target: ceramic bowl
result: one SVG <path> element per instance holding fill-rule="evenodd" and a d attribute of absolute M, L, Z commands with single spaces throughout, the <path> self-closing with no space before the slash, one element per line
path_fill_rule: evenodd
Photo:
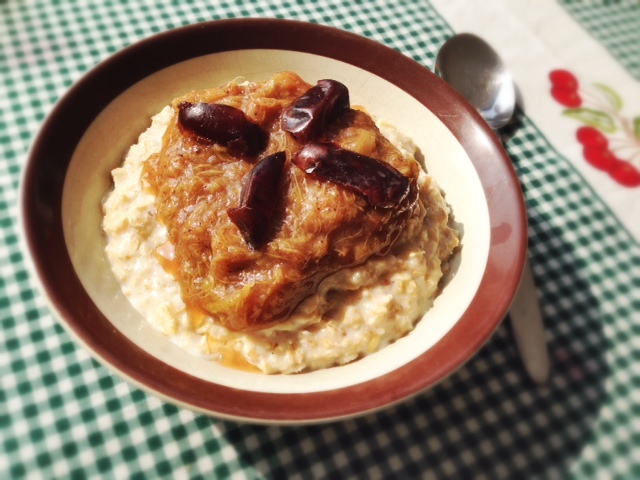
<path fill-rule="evenodd" d="M 254 422 L 283 424 L 312 423 L 347 418 L 390 406 L 436 384 L 473 356 L 499 325 L 507 311 L 519 281 L 526 251 L 526 220 L 522 194 L 510 161 L 494 133 L 460 96 L 425 67 L 391 49 L 360 36 L 317 24 L 271 19 L 240 19 L 208 22 L 171 30 L 129 46 L 94 68 L 70 89 L 53 109 L 32 146 L 21 184 L 21 220 L 25 250 L 51 310 L 71 335 L 101 363 L 136 386 L 171 403 L 222 418 Z M 463 231 L 462 248 L 455 263 L 455 275 L 412 333 L 375 354 L 343 366 L 294 375 L 265 375 L 234 370 L 187 353 L 149 325 L 128 303 L 112 273 L 106 256 L 100 201 L 111 186 L 110 171 L 121 163 L 125 154 L 156 113 L 172 99 L 188 91 L 222 85 L 232 79 L 263 80 L 282 69 L 295 71 L 311 84 L 322 78 L 334 78 L 349 86 L 352 104 L 364 105 L 376 117 L 386 119 L 417 143 L 429 172 L 443 188 Z"/>

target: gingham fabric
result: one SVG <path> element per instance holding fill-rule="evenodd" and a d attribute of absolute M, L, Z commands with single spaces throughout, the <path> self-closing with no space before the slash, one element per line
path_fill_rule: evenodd
<path fill-rule="evenodd" d="M 608 49 L 611 53 L 633 76 L 640 81 L 640 3 L 636 0 L 623 0 L 615 2 L 607 1 L 559 0 L 560 4 L 599 41 Z"/>
<path fill-rule="evenodd" d="M 249 16 L 279 17 L 311 21 L 352 31 L 386 44 L 431 68 L 437 51 L 453 31 L 426 0 L 404 2 L 337 0 L 309 3 L 294 1 L 215 2 L 202 0 L 176 2 L 4 0 L 0 4 L 0 478 L 131 478 L 253 478 L 457 478 L 464 479 L 577 478 L 640 478 L 640 247 L 568 162 L 521 112 L 511 129 L 503 132 L 507 150 L 515 164 L 526 196 L 530 225 L 530 252 L 544 315 L 553 369 L 549 385 L 536 387 L 524 373 L 507 321 L 473 359 L 437 387 L 391 409 L 357 419 L 310 427 L 274 427 L 243 425 L 198 415 L 165 403 L 129 385 L 90 358 L 54 320 L 26 269 L 18 238 L 17 209 L 19 178 L 29 145 L 50 108 L 74 81 L 106 56 L 141 38 L 178 26 L 214 19 Z"/>

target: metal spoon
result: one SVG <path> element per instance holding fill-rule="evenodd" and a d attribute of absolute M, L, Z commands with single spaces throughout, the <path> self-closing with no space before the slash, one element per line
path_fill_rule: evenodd
<path fill-rule="evenodd" d="M 482 39 L 472 34 L 464 33 L 456 35 L 445 42 L 437 56 L 435 64 L 435 72 L 461 94 L 484 118 L 494 131 L 506 125 L 512 117 L 515 109 L 516 100 L 515 87 L 510 74 L 497 53 Z M 514 337 L 524 365 L 531 378 L 538 384 L 546 383 L 549 377 L 550 367 L 543 322 L 531 268 L 527 259 L 519 288 L 510 308 L 510 315 Z"/>

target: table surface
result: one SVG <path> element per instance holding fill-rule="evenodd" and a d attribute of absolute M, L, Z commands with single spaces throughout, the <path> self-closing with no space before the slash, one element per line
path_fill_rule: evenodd
<path fill-rule="evenodd" d="M 0 413 L 0 478 L 320 478 L 325 477 L 490 478 L 640 478 L 640 261 L 640 186 L 634 184 L 634 169 L 640 168 L 640 5 L 636 2 L 509 1 L 487 0 L 470 9 L 465 1 L 421 0 L 403 2 L 331 0 L 321 2 L 283 1 L 97 1 L 1 0 L 0 5 Z M 259 426 L 222 421 L 172 406 L 126 383 L 92 359 L 56 322 L 25 266 L 17 221 L 19 180 L 29 147 L 49 110 L 67 89 L 95 64 L 137 40 L 181 25 L 232 17 L 275 17 L 311 21 L 357 33 L 392 47 L 431 69 L 438 49 L 454 33 L 469 30 L 484 36 L 502 55 L 513 74 L 522 99 L 515 121 L 501 133 L 521 181 L 529 217 L 529 249 L 543 312 L 553 371 L 548 385 L 540 387 L 530 382 L 519 360 L 508 322 L 504 323 L 473 359 L 442 383 L 408 401 L 376 414 L 324 425 L 297 427 Z M 589 127 L 603 133 L 618 164 L 597 164 L 582 143 Z M 578 88 L 550 82 L 551 71 L 571 72 Z M 496 14 L 506 27 L 495 29 Z"/>

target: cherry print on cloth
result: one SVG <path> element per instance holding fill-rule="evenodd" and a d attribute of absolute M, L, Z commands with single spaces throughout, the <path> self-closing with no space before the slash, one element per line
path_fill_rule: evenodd
<path fill-rule="evenodd" d="M 623 102 L 618 93 L 607 85 L 596 83 L 589 89 L 581 87 L 576 76 L 566 70 L 558 69 L 550 72 L 549 77 L 551 84 L 550 94 L 557 102 L 565 107 L 563 114 L 582 123 L 576 132 L 576 138 L 583 147 L 583 157 L 593 167 L 606 173 L 619 184 L 626 187 L 640 187 L 640 115 L 630 118 L 621 115 Z"/>

